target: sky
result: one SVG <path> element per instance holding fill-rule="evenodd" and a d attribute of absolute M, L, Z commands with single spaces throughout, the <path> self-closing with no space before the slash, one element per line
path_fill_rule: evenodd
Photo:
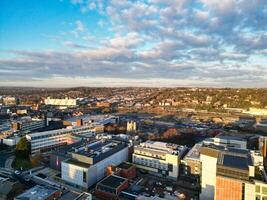
<path fill-rule="evenodd" d="M 81 86 L 96 87 L 118 87 L 131 86 L 166 87 L 267 87 L 267 0 L 261 0 L 130 0 L 6 0 L 0 0 L 0 86 L 62 87 L 76 87 Z"/>

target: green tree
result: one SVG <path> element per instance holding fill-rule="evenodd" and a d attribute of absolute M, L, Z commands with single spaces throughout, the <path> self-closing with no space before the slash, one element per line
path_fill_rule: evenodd
<path fill-rule="evenodd" d="M 16 157 L 29 158 L 30 152 L 30 144 L 26 138 L 27 137 L 22 137 L 18 143 L 17 144 L 15 150 Z"/>

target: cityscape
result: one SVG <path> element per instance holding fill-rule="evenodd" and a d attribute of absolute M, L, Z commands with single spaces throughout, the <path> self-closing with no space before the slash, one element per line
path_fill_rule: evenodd
<path fill-rule="evenodd" d="M 267 200 L 267 2 L 263 0 L 166 0 L 50 0 L 44 1 L 2 0 L 0 4 L 0 200 Z"/>

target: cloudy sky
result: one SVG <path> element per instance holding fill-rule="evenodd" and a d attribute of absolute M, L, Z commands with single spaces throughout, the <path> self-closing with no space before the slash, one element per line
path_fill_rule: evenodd
<path fill-rule="evenodd" d="M 0 86 L 32 86 L 61 87 L 84 86 L 171 86 L 253 87 L 267 87 L 267 0 L 261 0 L 135 0 L 130 1 L 119 0 L 0 0 Z"/>

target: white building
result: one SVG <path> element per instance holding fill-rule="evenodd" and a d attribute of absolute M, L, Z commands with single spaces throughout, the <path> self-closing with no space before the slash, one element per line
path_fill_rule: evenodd
<path fill-rule="evenodd" d="M 14 146 L 18 143 L 21 138 L 22 137 L 14 136 L 12 137 L 10 137 L 2 139 L 3 143 L 4 144 L 8 146 Z"/>
<path fill-rule="evenodd" d="M 201 179 L 201 188 L 200 200 L 213 200 L 215 196 L 216 186 L 216 175 L 217 163 L 219 152 L 219 151 L 215 149 L 205 148 L 207 147 L 202 147 L 200 153 L 200 160 L 202 164 Z"/>
<path fill-rule="evenodd" d="M 31 153 L 34 154 L 36 153 L 50 150 L 58 146 L 70 143 L 71 139 L 70 138 L 71 134 L 84 134 L 89 132 L 91 133 L 93 127 L 89 126 L 82 126 L 78 127 L 70 127 L 63 129 L 41 132 L 29 134 L 26 135 L 26 137 L 31 144 Z"/>
<path fill-rule="evenodd" d="M 74 185 L 78 186 L 82 188 L 87 188 L 91 186 L 101 180 L 105 176 L 106 168 L 111 165 L 116 166 L 123 162 L 128 160 L 128 147 L 126 143 L 117 141 L 112 141 L 97 141 L 75 149 L 71 154 L 71 159 L 62 162 L 61 169 L 61 178 L 65 181 Z"/>
<path fill-rule="evenodd" d="M 186 147 L 168 143 L 152 141 L 149 141 L 142 143 L 139 145 L 134 147 L 133 159 L 133 163 L 139 168 L 146 170 L 153 173 L 172 178 L 177 178 L 179 174 L 179 166 L 181 157 L 185 152 L 187 148 Z"/>
<path fill-rule="evenodd" d="M 204 144 L 212 144 L 226 147 L 235 148 L 243 149 L 247 149 L 247 140 L 243 139 L 242 137 L 229 135 L 225 135 L 221 134 L 223 135 L 217 135 L 217 136 L 213 138 L 209 138 L 204 140 Z"/>
<path fill-rule="evenodd" d="M 77 100 L 75 99 L 71 99 L 67 98 L 63 99 L 53 99 L 49 97 L 45 99 L 44 102 L 47 105 L 61 106 L 64 107 L 73 107 L 77 105 Z"/>

